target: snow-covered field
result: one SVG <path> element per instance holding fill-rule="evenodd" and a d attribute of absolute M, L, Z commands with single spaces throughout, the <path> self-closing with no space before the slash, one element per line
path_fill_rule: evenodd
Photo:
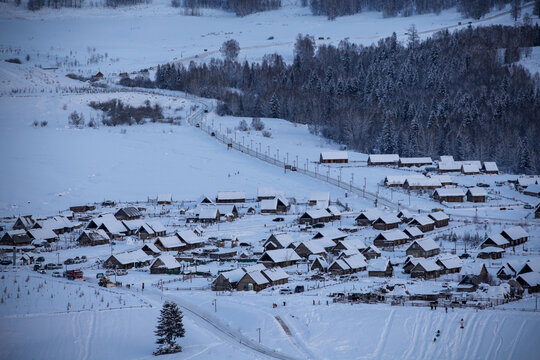
<path fill-rule="evenodd" d="M 278 52 L 291 62 L 297 33 L 312 34 L 319 42 L 336 44 L 343 39 L 367 45 L 395 31 L 401 40 L 410 24 L 415 24 L 423 37 L 439 29 L 466 26 L 468 21 L 453 8 L 438 16 L 428 15 L 383 19 L 380 13 L 367 12 L 330 21 L 323 17 L 315 17 L 292 1 L 285 1 L 282 9 L 239 18 L 221 11 L 203 10 L 203 17 L 184 16 L 161 0 L 148 5 L 115 9 L 94 8 L 28 11 L 0 2 L 0 59 L 21 58 L 23 65 L 0 62 L 0 207 L 1 225 L 12 227 L 16 215 L 50 216 L 73 206 L 110 200 L 142 204 L 153 220 L 159 214 L 169 233 L 184 228 L 185 215 L 179 216 L 179 207 L 188 207 L 203 194 L 214 197 L 219 190 L 243 190 L 251 200 L 259 187 L 271 186 L 298 200 L 281 222 L 272 222 L 273 215 L 252 215 L 205 228 L 205 237 L 233 235 L 257 249 L 272 232 L 289 231 L 296 242 L 310 239 L 316 231 L 300 232 L 295 220 L 308 208 L 305 202 L 311 192 L 326 190 L 352 210 L 325 228 L 352 227 L 358 211 L 375 207 L 373 202 L 309 177 L 268 164 L 225 146 L 187 121 L 208 101 L 189 97 L 181 93 L 112 87 L 116 73 L 137 71 L 170 61 L 204 61 L 218 55 L 221 42 L 234 37 L 241 43 L 240 59 L 260 60 L 265 53 Z M 90 248 L 73 247 L 73 240 L 81 230 L 63 236 L 50 252 L 39 253 L 48 263 L 84 255 L 90 260 L 82 265 L 84 280 L 71 281 L 32 271 L 30 266 L 4 267 L 0 273 L 0 359 L 151 359 L 156 346 L 153 332 L 163 299 L 176 301 L 184 312 L 185 338 L 180 340 L 183 359 L 345 359 L 534 359 L 540 321 L 534 296 L 485 310 L 460 309 L 432 311 L 425 307 L 333 303 L 328 295 L 403 283 L 410 292 L 442 292 L 443 284 L 457 286 L 458 274 L 445 275 L 435 281 L 412 280 L 396 266 L 392 280 L 374 279 L 361 272 L 356 279 L 306 280 L 306 264 L 286 268 L 291 277 L 289 286 L 307 285 L 304 294 L 279 295 L 280 286 L 259 292 L 233 292 L 230 296 L 209 291 L 212 278 L 200 276 L 188 279 L 170 275 L 154 275 L 139 269 L 117 279 L 132 286 L 105 290 L 97 285 L 96 275 L 105 270 L 97 264 L 110 255 L 141 248 L 144 241 L 132 238 Z M 240 143 L 292 164 L 363 186 L 396 204 L 427 210 L 443 206 L 423 194 L 409 194 L 379 186 L 386 175 L 411 175 L 412 170 L 365 166 L 366 155 L 350 151 L 351 166 L 315 166 L 321 151 L 336 150 L 341 146 L 309 133 L 308 128 L 277 119 L 262 119 L 273 137 L 267 138 L 259 132 L 238 132 L 233 129 L 241 119 L 207 114 L 204 122 Z M 494 181 L 506 181 L 517 176 L 505 175 L 452 176 L 462 187 L 486 182 L 493 199 L 479 208 L 467 203 L 444 210 L 455 216 L 448 227 L 433 231 L 443 254 L 462 253 L 468 244 L 437 239 L 441 235 L 490 234 L 520 221 L 530 235 L 529 241 L 512 254 L 508 249 L 502 260 L 468 259 L 469 264 L 484 262 L 492 276 L 505 261 L 521 262 L 540 253 L 540 231 L 524 204 L 536 204 L 537 199 L 518 192 L 510 186 L 496 187 Z M 174 119 L 178 124 L 149 123 L 137 126 L 77 128 L 68 125 L 68 115 L 74 111 L 99 121 L 101 113 L 87 106 L 92 101 L 107 101 L 113 98 L 138 107 L 146 101 L 163 107 L 164 117 Z M 202 265 L 188 265 L 189 270 L 212 274 L 238 267 L 240 263 L 215 261 Z M 65 77 L 71 72 L 85 76 L 103 71 L 108 88 L 97 87 Z M 505 9 L 489 14 L 477 24 L 513 24 Z M 171 192 L 175 204 L 161 208 L 146 200 Z M 531 56 L 520 61 L 532 72 L 539 70 L 539 53 L 535 47 Z M 349 236 L 371 244 L 377 232 L 369 227 Z M 398 262 L 405 260 L 405 244 L 382 254 Z M 156 285 L 159 280 L 175 280 L 160 290 Z M 493 285 L 484 296 L 501 290 Z M 96 213 L 112 210 L 98 206 Z M 239 207 L 243 213 L 251 202 Z M 432 342 L 438 329 L 442 335 Z M 474 257 L 478 250 L 468 247 Z"/>

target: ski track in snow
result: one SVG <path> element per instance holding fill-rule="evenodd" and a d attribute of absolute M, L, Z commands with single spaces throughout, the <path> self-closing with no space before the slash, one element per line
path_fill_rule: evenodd
<path fill-rule="evenodd" d="M 379 341 L 375 350 L 373 358 L 380 358 L 387 341 L 387 335 L 392 324 L 395 311 L 394 309 L 391 309 L 389 314 L 386 319 L 384 327 L 382 333 L 381 333 Z"/>
<path fill-rule="evenodd" d="M 95 326 L 96 316 L 95 312 L 93 310 L 90 314 L 90 319 L 89 324 L 87 329 L 88 333 L 86 339 L 84 350 L 84 355 L 83 359 L 86 360 L 90 359 L 91 349 L 91 345 L 94 332 L 96 328 Z"/>
<path fill-rule="evenodd" d="M 519 330 L 516 333 L 514 339 L 510 348 L 509 356 L 508 357 L 509 359 L 513 359 L 515 358 L 514 355 L 518 343 L 521 338 L 522 333 L 525 326 L 528 320 L 526 319 L 524 319 L 520 326 Z"/>

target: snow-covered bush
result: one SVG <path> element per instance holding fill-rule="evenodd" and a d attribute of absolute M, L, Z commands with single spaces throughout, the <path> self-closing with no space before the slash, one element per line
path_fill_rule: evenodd
<path fill-rule="evenodd" d="M 264 137 L 271 138 L 272 135 L 270 131 L 266 130 L 262 132 L 262 134 Z"/>
<path fill-rule="evenodd" d="M 253 130 L 260 131 L 264 130 L 265 126 L 265 125 L 261 120 L 261 119 L 257 117 L 253 117 L 251 123 L 251 127 Z"/>
<path fill-rule="evenodd" d="M 246 121 L 245 120 L 241 120 L 236 128 L 237 130 L 242 131 L 248 131 L 248 125 Z"/>

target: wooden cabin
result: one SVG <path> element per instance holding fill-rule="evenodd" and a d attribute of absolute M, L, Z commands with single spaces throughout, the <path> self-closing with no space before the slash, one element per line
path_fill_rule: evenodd
<path fill-rule="evenodd" d="M 429 238 L 420 239 L 414 240 L 412 244 L 407 248 L 406 253 L 408 255 L 416 257 L 421 257 L 426 258 L 438 255 L 440 253 L 440 249 L 433 239 Z"/>
<path fill-rule="evenodd" d="M 331 152 L 321 152 L 320 155 L 320 162 L 321 164 L 326 163 L 348 163 L 348 153 L 345 151 L 333 151 Z"/>

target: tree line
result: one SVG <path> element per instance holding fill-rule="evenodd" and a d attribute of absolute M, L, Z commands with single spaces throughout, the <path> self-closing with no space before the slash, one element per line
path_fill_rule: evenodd
<path fill-rule="evenodd" d="M 200 96 L 222 100 L 217 110 L 222 115 L 280 118 L 308 125 L 312 132 L 366 153 L 398 153 L 404 156 L 434 156 L 453 154 L 457 160 L 472 159 L 497 161 L 502 169 L 524 173 L 540 170 L 539 144 L 540 132 L 538 117 L 540 110 L 539 78 L 516 63 L 530 46 L 540 46 L 540 30 L 537 26 L 497 26 L 468 28 L 451 33 L 446 29 L 421 42 L 412 26 L 407 43 L 401 43 L 395 34 L 368 47 L 343 41 L 337 46 L 323 45 L 316 48 L 313 37 L 299 35 L 295 44 L 293 64 L 286 64 L 279 54 L 266 55 L 261 62 L 240 63 L 233 59 L 216 59 L 198 65 L 193 62 L 187 67 L 170 64 L 158 66 L 153 86 L 160 88 L 187 91 Z"/>
<path fill-rule="evenodd" d="M 309 7 L 314 15 L 324 15 L 331 19 L 341 16 L 350 15 L 366 11 L 377 11 L 382 13 L 384 17 L 409 16 L 420 14 L 433 13 L 438 14 L 443 10 L 456 7 L 464 16 L 479 19 L 494 8 L 501 9 L 508 3 L 512 3 L 513 7 L 521 5 L 521 0 L 309 0 Z M 307 0 L 303 0 L 303 4 L 307 6 Z"/>
<path fill-rule="evenodd" d="M 281 7 L 281 0 L 171 0 L 171 5 L 174 7 L 184 7 L 186 14 L 193 15 L 200 15 L 200 8 L 213 8 L 233 12 L 238 16 L 245 16 L 253 13 L 278 9 Z"/>

